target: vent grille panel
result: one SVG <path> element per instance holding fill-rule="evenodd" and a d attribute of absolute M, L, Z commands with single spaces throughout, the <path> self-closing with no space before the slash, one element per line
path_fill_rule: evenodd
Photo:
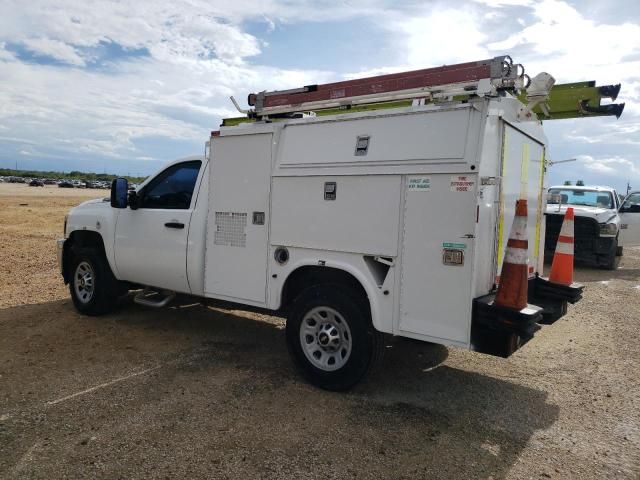
<path fill-rule="evenodd" d="M 215 212 L 215 219 L 216 229 L 214 239 L 214 244 L 217 245 L 239 247 L 246 247 L 246 234 L 245 230 L 247 223 L 247 213 L 231 212 Z"/>

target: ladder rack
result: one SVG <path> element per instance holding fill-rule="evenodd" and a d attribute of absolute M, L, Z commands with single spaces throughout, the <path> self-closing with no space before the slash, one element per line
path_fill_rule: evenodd
<path fill-rule="evenodd" d="M 245 117 L 224 119 L 221 126 L 231 126 L 252 121 L 299 117 L 310 111 L 315 115 L 329 115 L 350 112 L 410 106 L 416 100 L 425 103 L 444 101 L 467 101 L 475 96 L 496 96 L 507 91 L 520 99 L 524 106 L 523 111 L 527 118 L 532 117 L 541 120 L 547 120 L 601 116 L 620 116 L 626 104 L 602 103 L 602 99 L 607 98 L 614 102 L 620 90 L 620 84 L 599 86 L 593 81 L 554 85 L 554 78 L 542 72 L 531 80 L 521 64 L 514 64 L 510 56 L 505 55 L 485 60 L 317 85 L 311 85 L 288 90 L 266 91 L 249 94 L 247 102 L 253 108 L 243 111 L 232 96 L 231 99 L 236 107 Z M 540 90 L 539 84 L 540 79 L 546 87 Z"/>
<path fill-rule="evenodd" d="M 318 85 L 310 85 L 295 89 L 254 93 L 248 95 L 248 103 L 253 109 L 241 111 L 251 118 L 261 118 L 267 116 L 279 116 L 313 110 L 318 110 L 416 98 L 425 98 L 430 100 L 461 95 L 497 95 L 500 90 L 508 90 L 517 93 L 528 85 L 530 81 L 521 64 L 514 64 L 510 56 L 500 56 L 490 59 L 412 71 Z"/>

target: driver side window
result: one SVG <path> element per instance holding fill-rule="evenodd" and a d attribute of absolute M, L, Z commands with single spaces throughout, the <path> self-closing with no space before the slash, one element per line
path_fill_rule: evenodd
<path fill-rule="evenodd" d="M 621 211 L 640 212 L 640 193 L 633 193 L 628 196 L 624 202 L 622 206 Z"/>
<path fill-rule="evenodd" d="M 139 208 L 160 209 L 189 209 L 199 170 L 201 165 L 201 161 L 190 161 L 171 166 L 150 182 L 144 189 L 141 201 Z"/>

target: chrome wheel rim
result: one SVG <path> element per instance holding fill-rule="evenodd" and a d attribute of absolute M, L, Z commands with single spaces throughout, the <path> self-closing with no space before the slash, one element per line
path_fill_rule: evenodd
<path fill-rule="evenodd" d="M 84 261 L 79 263 L 74 274 L 74 288 L 77 299 L 82 303 L 85 304 L 91 301 L 94 293 L 94 281 L 95 275 L 92 267 L 88 262 Z"/>
<path fill-rule="evenodd" d="M 303 352 L 313 366 L 324 371 L 334 371 L 339 369 L 347 363 L 352 350 L 352 336 L 349 326 L 341 314 L 333 308 L 320 306 L 312 309 L 306 313 L 301 323 L 300 332 L 300 340 Z"/>

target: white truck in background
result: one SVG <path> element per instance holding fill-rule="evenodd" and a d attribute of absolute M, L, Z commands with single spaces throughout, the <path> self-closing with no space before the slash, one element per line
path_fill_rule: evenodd
<path fill-rule="evenodd" d="M 631 192 L 623 201 L 614 188 L 603 186 L 585 186 L 583 182 L 577 181 L 575 186 L 567 182 L 561 186 L 553 186 L 548 189 L 546 216 L 545 256 L 548 261 L 552 258 L 566 209 L 570 207 L 574 209 L 574 255 L 577 263 L 612 269 L 616 269 L 623 254 L 623 246 L 631 247 L 640 245 L 640 216 L 638 212 L 640 205 L 640 192 Z"/>
<path fill-rule="evenodd" d="M 358 382 L 382 353 L 385 333 L 507 357 L 532 338 L 540 323 L 551 323 L 566 313 L 567 303 L 580 300 L 580 288 L 555 286 L 541 278 L 544 255 L 544 211 L 545 139 L 541 123 L 528 107 L 509 93 L 524 77 L 517 67 L 502 58 L 464 64 L 464 78 L 472 67 L 488 78 L 454 82 L 449 88 L 395 88 L 386 96 L 379 91 L 390 76 L 396 86 L 399 74 L 375 78 L 375 93 L 350 98 L 384 102 L 363 109 L 341 110 L 322 116 L 286 112 L 281 99 L 301 92 L 320 108 L 324 85 L 291 91 L 262 93 L 249 100 L 257 106 L 247 120 L 212 133 L 207 155 L 174 161 L 128 194 L 126 179 L 114 179 L 110 201 L 88 201 L 70 211 L 65 224 L 65 238 L 57 243 L 61 271 L 77 310 L 90 316 L 109 312 L 129 289 L 142 289 L 135 301 L 162 307 L 178 292 L 241 308 L 285 314 L 287 344 L 297 364 L 311 382 L 325 389 L 344 390 Z M 492 304 L 518 197 L 528 199 L 529 275 L 529 309 L 508 313 Z M 331 85 L 326 106 L 349 99 L 345 92 L 362 87 L 352 81 Z M 438 75 L 452 76 L 454 66 L 434 69 Z M 464 101 L 452 101 L 457 94 L 468 94 Z M 397 98 L 420 100 L 398 105 Z"/>

